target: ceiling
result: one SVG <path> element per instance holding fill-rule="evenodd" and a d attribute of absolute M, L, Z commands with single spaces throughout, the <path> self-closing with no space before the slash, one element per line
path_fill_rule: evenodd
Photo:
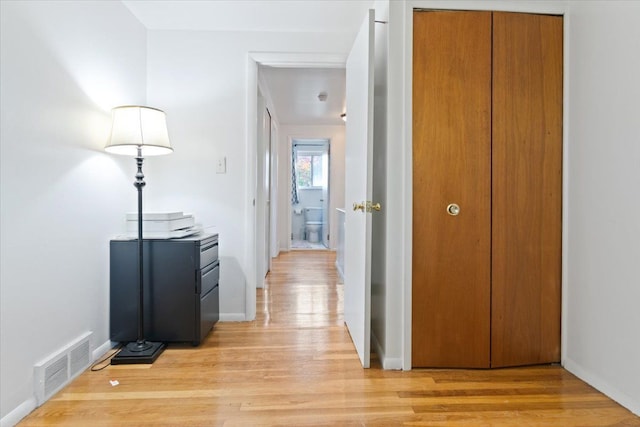
<path fill-rule="evenodd" d="M 197 0 L 122 0 L 126 7 L 150 30 L 193 30 L 216 31 L 257 31 L 294 32 L 335 32 L 355 35 L 368 10 L 372 5 L 373 1 L 359 0 Z"/>
<path fill-rule="evenodd" d="M 346 40 L 353 40 L 372 2 L 363 0 L 203 0 L 196 1 L 183 0 L 123 0 L 124 4 L 145 27 L 151 30 L 230 31 L 301 32 L 334 33 L 343 34 Z M 345 69 L 284 68 L 260 67 L 266 91 L 273 101 L 276 117 L 282 125 L 335 125 L 344 124 L 340 117 L 345 108 Z M 318 101 L 319 92 L 327 92 L 327 102 Z"/>
<path fill-rule="evenodd" d="M 278 121 L 284 125 L 343 125 L 344 123 L 340 116 L 345 110 L 345 69 L 333 68 L 328 69 L 312 68 L 283 68 L 261 67 L 260 72 L 271 96 Z M 325 102 L 318 99 L 321 93 L 326 95 Z"/>

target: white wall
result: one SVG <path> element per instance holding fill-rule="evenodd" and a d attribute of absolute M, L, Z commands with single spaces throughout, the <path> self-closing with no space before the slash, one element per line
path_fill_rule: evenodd
<path fill-rule="evenodd" d="M 568 162 L 569 166 L 568 223 L 569 227 L 566 298 L 564 363 L 567 368 L 636 413 L 640 415 L 640 290 L 640 160 L 640 79 L 640 3 L 624 1 L 582 1 L 569 3 L 569 77 L 569 143 Z"/>
<path fill-rule="evenodd" d="M 336 208 L 344 208 L 344 167 L 345 129 L 344 125 L 332 126 L 303 126 L 281 125 L 279 130 L 278 151 L 279 162 L 278 173 L 278 185 L 279 189 L 278 206 L 278 212 L 284 213 L 278 216 L 278 234 L 281 245 L 281 250 L 288 250 L 288 242 L 290 242 L 291 206 L 291 139 L 330 139 L 330 172 L 329 183 L 330 187 L 329 204 L 330 249 L 336 250 L 338 232 L 337 215 Z"/>
<path fill-rule="evenodd" d="M 12 424 L 34 408 L 33 365 L 87 331 L 94 331 L 92 350 L 109 342 L 109 238 L 124 231 L 124 212 L 136 209 L 136 194 L 133 185 L 135 166 L 133 158 L 117 157 L 103 152 L 110 125 L 110 109 L 118 104 L 145 103 L 146 73 L 146 30 L 120 2 L 19 2 L 1 1 L 1 7 L 1 156 L 1 183 L 0 380 L 0 416 L 3 424 Z"/>
<path fill-rule="evenodd" d="M 148 102 L 165 110 L 172 133 L 173 155 L 161 158 L 149 169 L 147 191 L 151 206 L 158 210 L 175 209 L 193 212 L 197 220 L 207 226 L 216 226 L 220 234 L 221 286 L 220 300 L 221 318 L 242 320 L 246 313 L 248 319 L 252 319 L 251 300 L 255 301 L 255 277 L 252 269 L 253 233 L 251 221 L 253 217 L 253 200 L 256 196 L 255 181 L 255 147 L 249 147 L 247 141 L 256 138 L 248 133 L 257 131 L 255 123 L 247 123 L 248 109 L 255 111 L 255 87 L 248 89 L 247 79 L 250 74 L 257 80 L 257 70 L 248 55 L 259 52 L 333 53 L 346 54 L 352 42 L 340 34 L 325 33 L 321 35 L 309 33 L 171 31 L 150 31 L 148 35 Z M 227 158 L 227 174 L 216 174 L 212 162 L 221 155 Z M 288 133 L 281 127 L 279 131 L 280 139 Z"/>

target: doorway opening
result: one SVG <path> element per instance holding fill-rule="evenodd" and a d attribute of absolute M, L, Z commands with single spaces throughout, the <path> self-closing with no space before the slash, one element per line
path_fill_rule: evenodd
<path fill-rule="evenodd" d="M 292 138 L 315 138 L 329 140 L 332 147 L 331 174 L 338 175 L 332 177 L 331 199 L 326 198 L 330 206 L 326 221 L 335 229 L 338 221 L 330 221 L 333 211 L 342 207 L 344 195 L 344 158 L 345 132 L 344 121 L 340 116 L 344 111 L 345 72 L 346 54 L 322 54 L 250 52 L 248 74 L 248 105 L 260 105 L 260 94 L 271 116 L 272 148 L 268 160 L 259 149 L 259 108 L 247 108 L 248 138 L 248 161 L 251 166 L 247 170 L 247 179 L 250 184 L 250 197 L 245 219 L 245 228 L 251 243 L 246 259 L 251 270 L 247 273 L 245 300 L 246 319 L 254 319 L 256 315 L 256 289 L 264 286 L 265 261 L 268 256 L 275 257 L 282 251 L 289 251 L 291 242 L 291 206 L 290 202 L 291 176 L 290 162 Z M 262 190 L 266 180 L 262 166 L 264 161 L 270 161 L 271 182 L 268 209 Z M 267 247 L 262 225 L 267 223 L 266 209 L 270 212 L 269 223 L 271 248 Z M 321 92 L 327 93 L 324 103 L 319 97 Z M 327 233 L 329 239 L 332 234 L 338 235 L 337 229 Z M 309 102 L 316 106 L 303 108 Z"/>
<path fill-rule="evenodd" d="M 329 248 L 329 165 L 330 145 L 328 139 L 293 139 L 291 151 L 292 160 L 291 165 L 292 188 L 291 195 L 291 250 L 297 250 L 325 250 Z"/>

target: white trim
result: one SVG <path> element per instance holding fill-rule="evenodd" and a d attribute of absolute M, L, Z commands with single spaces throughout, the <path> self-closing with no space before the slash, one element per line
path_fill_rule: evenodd
<path fill-rule="evenodd" d="M 406 4 L 406 8 L 411 11 L 415 9 L 454 10 L 497 11 L 548 14 L 559 15 L 564 15 L 567 11 L 567 5 L 562 1 L 530 0 L 486 0 L 482 1 L 472 0 L 407 0 Z"/>
<path fill-rule="evenodd" d="M 31 413 L 37 406 L 35 397 L 31 397 L 19 405 L 13 410 L 3 417 L 0 421 L 0 427 L 12 427 L 19 423 L 22 419 Z"/>
<path fill-rule="evenodd" d="M 261 92 L 264 99 L 266 108 L 268 109 L 271 116 L 272 124 L 273 126 L 273 122 L 279 123 L 279 120 L 277 116 L 277 112 L 274 105 L 272 96 L 268 85 L 265 79 L 265 74 L 258 71 L 257 77 L 258 79 L 258 87 Z"/>
<path fill-rule="evenodd" d="M 485 1 L 481 2 L 469 0 L 407 0 L 404 6 L 403 22 L 399 23 L 404 35 L 404 79 L 403 86 L 404 90 L 403 157 L 404 182 L 403 189 L 403 215 L 402 238 L 404 247 L 403 302 L 403 369 L 411 370 L 411 327 L 412 315 L 411 311 L 412 279 L 412 196 L 413 192 L 412 173 L 412 57 L 413 9 L 482 10 L 534 13 L 564 15 L 563 59 L 564 63 L 563 76 L 563 156 L 563 207 L 562 226 L 563 230 L 562 289 L 562 297 L 561 356 L 566 348 L 566 322 L 567 300 L 566 294 L 568 277 L 566 244 L 568 235 L 568 153 L 569 149 L 568 120 L 568 74 L 569 57 L 567 7 L 566 2 L 530 1 Z"/>
<path fill-rule="evenodd" d="M 377 355 L 384 370 L 402 370 L 402 358 L 389 358 L 385 356 L 384 350 L 376 336 L 372 330 L 371 337 L 371 345 Z"/>
<path fill-rule="evenodd" d="M 581 365 L 569 358 L 565 358 L 563 367 L 604 394 L 624 407 L 628 409 L 636 415 L 640 416 L 640 403 L 632 397 L 623 392 L 598 376 L 593 374 L 589 371 L 584 369 Z"/>
<path fill-rule="evenodd" d="M 339 282 L 337 283 L 344 283 L 344 273 L 340 267 L 337 261 L 334 264 L 340 278 Z M 328 249 L 334 252 L 336 252 L 336 249 Z"/>
<path fill-rule="evenodd" d="M 245 233 L 246 237 L 245 256 L 246 281 L 245 292 L 245 306 L 246 320 L 254 320 L 256 313 L 257 264 L 256 249 L 256 226 L 257 216 L 256 212 L 257 180 L 256 172 L 257 168 L 257 109 L 258 65 L 250 52 L 247 57 L 247 83 L 246 126 L 245 147 L 247 161 L 245 195 Z"/>
<path fill-rule="evenodd" d="M 34 395 L 21 403 L 3 417 L 0 420 L 0 427 L 12 427 L 16 425 L 34 410 L 38 407 L 36 396 Z M 93 361 L 97 360 L 101 351 L 104 349 L 104 353 L 112 347 L 111 341 L 107 341 L 98 348 L 92 352 Z M 85 335 L 89 336 L 90 332 Z"/>
<path fill-rule="evenodd" d="M 339 53 L 306 53 L 284 52 L 249 52 L 250 57 L 257 63 L 267 66 L 285 68 L 344 68 L 346 63 L 347 54 Z"/>
<path fill-rule="evenodd" d="M 286 243 L 284 249 L 286 252 L 291 251 L 292 231 L 292 185 L 291 180 L 293 164 L 292 154 L 293 148 L 293 144 L 294 138 L 287 134 L 288 147 L 287 156 L 287 175 L 288 179 L 286 181 L 288 190 L 286 194 L 288 194 L 287 210 L 287 236 Z"/>
<path fill-rule="evenodd" d="M 117 345 L 117 343 L 113 343 L 113 342 L 109 340 L 104 343 L 92 351 L 92 361 L 94 362 L 98 360 L 103 356 L 109 351 Z"/>
<path fill-rule="evenodd" d="M 412 340 L 412 242 L 413 235 L 412 224 L 413 219 L 412 212 L 413 199 L 412 162 L 412 79 L 413 19 L 413 6 L 406 4 L 402 25 L 404 29 L 404 52 L 403 57 L 404 75 L 403 88 L 405 97 L 403 108 L 403 164 L 402 168 L 404 172 L 402 189 L 404 205 L 403 219 L 404 265 L 404 282 L 403 293 L 405 305 L 403 311 L 404 329 L 403 342 L 404 346 L 402 350 L 403 360 L 403 370 L 412 370 L 411 348 Z"/>
<path fill-rule="evenodd" d="M 238 322 L 245 321 L 246 319 L 245 314 L 243 313 L 220 313 L 219 317 L 219 321 L 222 322 Z M 214 328 L 215 330 L 215 325 Z"/>
<path fill-rule="evenodd" d="M 570 48 L 569 44 L 570 34 L 570 14 L 564 14 L 563 26 L 563 132 L 562 169 L 562 233 L 561 296 L 561 341 L 560 345 L 561 365 L 564 366 L 566 362 L 566 354 L 568 338 L 567 329 L 568 323 L 569 303 L 568 305 L 569 273 L 568 265 L 569 253 L 568 249 L 569 243 L 569 186 L 570 184 L 569 179 L 570 173 L 569 154 L 570 150 L 569 143 L 570 139 L 569 130 L 569 103 L 570 83 L 569 79 L 570 71 Z"/>

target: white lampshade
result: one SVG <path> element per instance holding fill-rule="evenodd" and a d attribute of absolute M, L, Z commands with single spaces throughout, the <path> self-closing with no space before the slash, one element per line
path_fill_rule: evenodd
<path fill-rule="evenodd" d="M 104 149 L 111 153 L 134 156 L 138 156 L 138 148 L 140 148 L 143 157 L 167 154 L 171 153 L 173 150 L 170 144 L 166 123 L 165 113 L 161 110 L 143 106 L 120 106 L 112 109 L 112 126 L 110 138 Z"/>

